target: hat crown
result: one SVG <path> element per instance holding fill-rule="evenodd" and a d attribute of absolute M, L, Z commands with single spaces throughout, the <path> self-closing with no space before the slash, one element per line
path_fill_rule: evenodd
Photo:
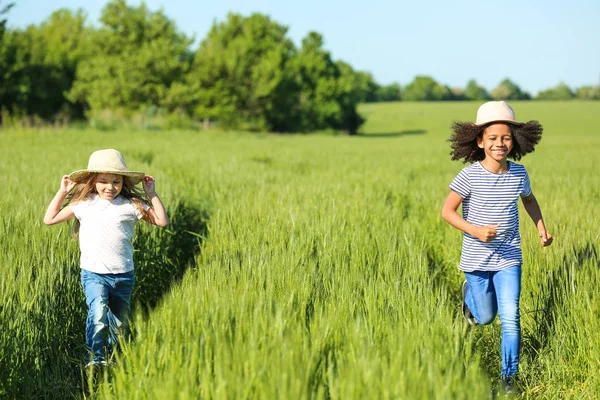
<path fill-rule="evenodd" d="M 128 169 L 123 156 L 119 151 L 112 149 L 106 149 L 93 152 L 90 157 L 88 163 L 88 168 L 84 170 L 73 171 L 69 176 L 69 179 L 76 182 L 83 182 L 90 174 L 109 173 L 126 176 L 131 178 L 131 182 L 135 185 L 141 181 L 145 174 L 140 171 L 131 171 Z"/>
<path fill-rule="evenodd" d="M 105 170 L 126 171 L 128 170 L 123 156 L 119 151 L 112 149 L 107 149 L 103 150 L 99 150 L 92 153 L 89 159 L 88 166 L 88 170 Z"/>
<path fill-rule="evenodd" d="M 492 122 L 496 121 L 511 122 L 518 123 L 514 112 L 512 108 L 504 101 L 491 101 L 487 102 L 480 106 L 477 112 L 476 125 L 483 125 Z"/>

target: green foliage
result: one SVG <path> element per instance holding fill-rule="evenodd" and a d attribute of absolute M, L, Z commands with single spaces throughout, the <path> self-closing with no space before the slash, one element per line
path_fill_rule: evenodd
<path fill-rule="evenodd" d="M 67 9 L 59 9 L 51 14 L 49 18 L 41 23 L 38 29 L 45 45 L 45 63 L 59 66 L 68 70 L 69 74 L 73 76 L 75 72 L 75 68 L 80 61 L 91 54 L 88 41 L 92 29 L 86 26 L 86 15 L 81 9 L 74 13 Z"/>
<path fill-rule="evenodd" d="M 470 80 L 467 84 L 464 92 L 464 96 L 469 100 L 485 101 L 490 100 L 490 96 L 485 88 L 481 86 L 479 86 L 475 80 Z"/>
<path fill-rule="evenodd" d="M 381 88 L 379 84 L 375 81 L 371 73 L 366 72 L 362 71 L 355 71 L 357 84 L 357 89 L 359 92 L 359 100 L 361 103 L 366 102 L 374 102 L 378 101 L 379 92 Z"/>
<path fill-rule="evenodd" d="M 58 10 L 38 27 L 32 25 L 24 30 L 8 31 L 0 44 L 0 70 L 3 71 L 0 76 L 0 103 L 12 114 L 38 115 L 47 119 L 68 119 L 72 116 L 81 116 L 81 105 L 68 102 L 65 98 L 65 92 L 69 90 L 73 81 L 77 64 L 85 55 L 86 41 L 88 32 L 84 26 L 86 18 L 81 11 L 75 14 L 67 10 Z"/>
<path fill-rule="evenodd" d="M 299 100 L 300 120 L 301 131 L 310 131 L 330 128 L 341 129 L 350 134 L 354 134 L 363 122 L 356 110 L 357 103 L 364 94 L 365 88 L 361 88 L 364 77 L 356 74 L 348 64 L 341 62 L 334 62 L 329 52 L 323 49 L 323 38 L 318 32 L 310 32 L 302 41 L 302 45 L 294 60 L 292 68 L 300 86 Z"/>
<path fill-rule="evenodd" d="M 600 87 L 588 86 L 584 86 L 579 88 L 575 91 L 575 96 L 577 99 L 586 100 L 600 100 Z"/>
<path fill-rule="evenodd" d="M 548 89 L 544 91 L 539 92 L 536 99 L 541 100 L 565 100 L 574 99 L 575 95 L 569 86 L 562 82 L 555 87 Z"/>
<path fill-rule="evenodd" d="M 522 91 L 518 85 L 507 78 L 502 81 L 497 87 L 493 89 L 491 93 L 491 97 L 495 100 L 527 100 L 531 99 L 531 95 L 526 92 Z"/>
<path fill-rule="evenodd" d="M 392 84 L 381 86 L 378 88 L 376 96 L 376 101 L 385 102 L 400 101 L 402 98 L 402 93 L 401 86 L 397 83 L 392 83 Z"/>
<path fill-rule="evenodd" d="M 303 41 L 302 49 L 298 50 L 286 36 L 287 28 L 278 24 L 265 15 L 259 14 L 243 17 L 237 14 L 229 14 L 227 21 L 214 25 L 196 54 L 185 85 L 178 85 L 175 89 L 181 98 L 187 102 L 186 109 L 191 109 L 198 118 L 215 120 L 223 126 L 254 130 L 266 130 L 279 132 L 310 131 L 324 129 L 332 129 L 355 133 L 362 121 L 356 110 L 357 103 L 367 97 L 372 85 L 368 75 L 357 73 L 347 64 L 334 62 L 329 53 L 322 48 L 323 40 L 319 34 L 312 32 Z"/>
<path fill-rule="evenodd" d="M 83 104 L 79 102 L 69 102 L 65 96 L 72 86 L 78 64 L 90 54 L 89 43 L 91 28 L 86 26 L 86 15 L 80 10 L 74 13 L 66 9 L 57 10 L 45 21 L 39 26 L 39 34 L 45 47 L 43 64 L 58 72 L 55 84 L 53 89 L 46 89 L 47 94 L 53 97 L 46 100 L 56 108 L 49 110 L 49 114 L 60 114 L 56 117 L 69 118 L 73 116 L 79 118 L 83 116 Z"/>
<path fill-rule="evenodd" d="M 452 99 L 452 93 L 448 88 L 439 84 L 431 76 L 416 76 L 413 82 L 404 87 L 403 100 L 410 101 L 437 101 Z"/>
<path fill-rule="evenodd" d="M 166 17 L 162 11 L 150 12 L 144 3 L 136 7 L 128 6 L 124 0 L 113 0 L 104 7 L 100 20 L 103 25 L 92 33 L 89 46 L 89 55 L 78 65 L 74 84 L 68 95 L 69 100 L 85 102 L 92 110 L 100 110 L 108 108 L 121 108 L 136 110 L 143 106 L 160 106 L 165 104 L 172 83 L 181 80 L 187 68 L 188 47 L 193 41 L 177 30 L 174 22 Z"/>
<path fill-rule="evenodd" d="M 14 3 L 9 3 L 3 6 L 2 5 L 2 1 L 0 1 L 0 41 L 1 41 L 6 28 L 6 24 L 7 20 L 1 17 L 6 14 L 7 14 L 10 9 L 14 6 Z"/>
<path fill-rule="evenodd" d="M 352 135 L 356 134 L 360 126 L 364 123 L 364 119 L 358 114 L 357 106 L 369 88 L 364 86 L 365 81 L 363 75 L 354 71 L 350 65 L 342 61 L 337 61 L 336 65 L 339 69 L 340 75 L 337 81 L 338 92 L 337 101 L 341 109 L 341 114 L 336 116 L 334 120 L 329 120 L 328 126 L 341 131 L 344 133 Z"/>
<path fill-rule="evenodd" d="M 340 75 L 339 68 L 332 59 L 330 53 L 323 49 L 323 38 L 318 32 L 310 32 L 302 41 L 302 45 L 297 56 L 294 61 L 294 73 L 298 78 L 301 87 L 299 107 L 302 109 L 301 124 L 304 130 L 315 130 L 327 127 L 328 121 L 341 112 L 338 102 L 336 101 L 337 81 Z"/>
<path fill-rule="evenodd" d="M 30 115 L 36 114 L 44 116 L 51 116 L 56 110 L 56 105 L 50 101 L 55 99 L 54 94 L 58 92 L 60 97 L 60 89 L 63 85 L 63 75 L 61 70 L 55 66 L 45 64 L 44 56 L 46 52 L 44 43 L 40 38 L 40 33 L 38 29 L 32 26 L 25 30 L 19 31 L 9 31 L 5 33 L 0 50 L 0 62 L 2 73 L 2 81 L 0 85 L 0 102 L 9 112 L 18 114 L 22 113 Z"/>
<path fill-rule="evenodd" d="M 353 78 L 355 82 L 357 93 L 358 91 L 358 98 L 360 103 L 384 102 L 401 101 L 401 88 L 398 83 L 394 83 L 387 85 L 379 85 L 374 79 L 371 73 L 362 71 L 354 71 L 355 77 Z"/>
<path fill-rule="evenodd" d="M 194 114 L 200 118 L 218 120 L 222 125 L 237 127 L 243 121 L 246 128 L 253 130 L 289 131 L 295 127 L 293 124 L 296 99 L 296 84 L 287 66 L 295 51 L 293 43 L 286 36 L 287 28 L 273 21 L 267 16 L 260 14 L 253 14 L 248 17 L 230 13 L 225 22 L 215 23 L 197 51 L 186 81 L 188 89 L 178 86 L 177 91 L 194 104 Z"/>

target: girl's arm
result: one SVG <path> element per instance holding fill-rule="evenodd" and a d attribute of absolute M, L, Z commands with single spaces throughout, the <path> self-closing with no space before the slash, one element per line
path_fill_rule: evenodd
<path fill-rule="evenodd" d="M 69 179 L 68 175 L 64 175 L 61 179 L 61 183 L 60 188 L 50 203 L 44 217 L 43 222 L 48 225 L 52 225 L 66 221 L 70 219 L 74 216 L 72 209 L 68 205 L 61 210 L 61 206 L 66 197 L 76 184 L 76 183 Z"/>
<path fill-rule="evenodd" d="M 531 194 L 525 197 L 522 197 L 523 204 L 525 209 L 535 224 L 537 228 L 541 239 L 541 243 L 542 247 L 546 247 L 551 245 L 553 240 L 552 236 L 546 229 L 543 219 L 541 210 L 535 197 L 532 192 Z"/>
<path fill-rule="evenodd" d="M 147 210 L 149 217 L 150 223 L 151 223 L 160 227 L 166 227 L 169 222 L 164 206 L 155 189 L 155 179 L 151 176 L 145 176 L 142 180 L 144 190 L 153 207 Z"/>
<path fill-rule="evenodd" d="M 442 217 L 454 227 L 479 239 L 484 242 L 489 242 L 493 240 L 497 233 L 496 229 L 500 224 L 492 225 L 487 225 L 478 227 L 466 221 L 462 216 L 458 214 L 457 210 L 463 199 L 459 194 L 451 190 L 442 208 Z"/>

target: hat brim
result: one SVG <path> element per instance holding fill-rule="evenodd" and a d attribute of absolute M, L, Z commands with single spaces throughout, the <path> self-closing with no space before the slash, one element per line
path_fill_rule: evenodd
<path fill-rule="evenodd" d="M 69 180 L 76 182 L 80 182 L 90 174 L 96 174 L 105 173 L 126 176 L 131 178 L 134 185 L 138 184 L 146 174 L 144 172 L 134 171 L 123 171 L 112 169 L 95 169 L 91 170 L 87 169 L 85 170 L 80 170 L 72 172 L 69 176 Z"/>
<path fill-rule="evenodd" d="M 475 123 L 475 125 L 479 126 L 483 126 L 488 125 L 494 123 L 506 123 L 517 126 L 521 126 L 525 124 L 525 122 L 516 121 L 512 120 L 501 119 L 499 120 L 495 120 L 487 121 L 479 123 Z"/>

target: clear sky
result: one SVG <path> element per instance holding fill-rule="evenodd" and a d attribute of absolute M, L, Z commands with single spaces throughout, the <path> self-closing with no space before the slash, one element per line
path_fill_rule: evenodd
<path fill-rule="evenodd" d="M 272 0 L 145 0 L 151 11 L 163 9 L 166 15 L 175 21 L 179 30 L 203 40 L 214 20 L 222 22 L 230 11 L 248 15 L 253 12 L 262 12 L 289 29 L 289 36 L 298 45 L 309 30 L 323 34 L 326 49 L 337 59 L 345 60 L 356 69 L 369 71 L 380 84 L 397 82 L 404 86 L 418 75 L 429 75 L 442 84 L 464 88 L 470 78 L 491 90 L 506 76 L 532 94 L 554 86 L 562 81 L 573 87 L 600 84 L 600 0 L 504 0 L 496 1 L 474 0 L 304 0 L 300 1 Z M 24 27 L 29 24 L 38 24 L 59 8 L 84 9 L 90 22 L 96 24 L 106 0 L 10 0 L 16 4 L 7 15 L 9 27 Z M 140 0 L 128 0 L 128 4 L 138 5 Z M 3 6 L 10 1 L 2 0 Z"/>

